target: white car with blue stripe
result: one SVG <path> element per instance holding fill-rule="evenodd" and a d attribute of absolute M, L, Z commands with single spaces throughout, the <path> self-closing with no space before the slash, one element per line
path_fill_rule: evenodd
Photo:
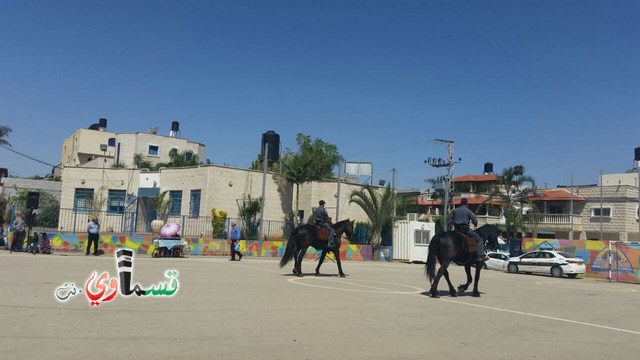
<path fill-rule="evenodd" d="M 566 275 L 570 278 L 575 278 L 578 274 L 582 274 L 586 273 L 586 267 L 583 260 L 565 253 L 551 250 L 537 250 L 529 252 L 517 257 L 513 257 L 508 260 L 507 269 L 508 273 L 516 273 L 520 272 L 531 273 L 538 273 L 549 274 L 555 277 L 561 277 Z"/>

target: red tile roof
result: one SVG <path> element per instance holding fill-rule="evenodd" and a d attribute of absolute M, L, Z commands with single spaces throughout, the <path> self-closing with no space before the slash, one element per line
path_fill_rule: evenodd
<path fill-rule="evenodd" d="M 453 182 L 483 182 L 496 181 L 498 177 L 494 174 L 484 174 L 482 175 L 467 175 L 456 177 L 453 178 Z"/>
<path fill-rule="evenodd" d="M 500 204 L 499 200 L 495 199 L 488 201 L 489 197 L 480 195 L 476 196 L 467 198 L 469 205 L 479 205 L 485 203 L 496 205 Z M 421 197 L 417 200 L 417 205 L 424 205 L 437 206 L 442 205 L 442 199 L 433 200 L 431 199 L 425 199 Z M 461 198 L 454 198 L 454 205 L 460 205 L 461 201 Z"/>
<path fill-rule="evenodd" d="M 570 201 L 573 196 L 573 201 L 585 201 L 585 198 L 574 194 L 572 196 L 571 192 L 565 189 L 550 189 L 543 192 L 541 196 L 534 196 L 529 199 L 532 201 Z"/>

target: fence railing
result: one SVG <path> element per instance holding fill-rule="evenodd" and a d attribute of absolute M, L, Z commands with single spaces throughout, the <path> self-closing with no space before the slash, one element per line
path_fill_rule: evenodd
<path fill-rule="evenodd" d="M 528 214 L 524 216 L 524 221 L 528 223 L 547 224 L 555 224 L 553 225 L 562 224 L 564 225 L 572 223 L 571 214 Z M 582 222 L 580 217 L 573 215 L 573 224 L 579 224 Z"/>
<path fill-rule="evenodd" d="M 54 230 L 73 233 L 82 233 L 87 231 L 87 224 L 91 215 L 96 215 L 99 219 L 101 233 L 120 233 L 132 235 L 151 235 L 151 222 L 153 218 L 144 214 L 135 212 L 113 213 L 105 211 L 81 211 L 73 209 L 60 209 L 58 225 L 56 229 L 39 226 L 36 220 L 33 226 L 40 231 L 47 230 Z M 213 235 L 213 217 L 207 216 L 196 216 L 181 215 L 179 216 L 168 216 L 167 222 L 178 223 L 181 227 L 180 235 L 185 236 L 193 236 L 223 238 L 228 238 L 231 228 L 231 223 L 236 222 L 242 229 L 242 239 L 257 240 L 260 232 L 260 224 L 253 223 L 247 226 L 242 219 L 227 218 L 219 235 Z M 275 220 L 264 220 L 263 237 L 270 240 L 277 240 L 288 237 L 293 226 L 285 221 Z"/>

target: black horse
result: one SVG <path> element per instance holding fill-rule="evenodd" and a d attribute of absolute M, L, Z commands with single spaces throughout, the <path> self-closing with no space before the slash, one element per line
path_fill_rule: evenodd
<path fill-rule="evenodd" d="M 304 257 L 309 246 L 313 246 L 317 250 L 323 250 L 315 271 L 317 275 L 327 253 L 331 251 L 336 259 L 340 277 L 345 277 L 341 266 L 340 255 L 341 237 L 345 233 L 350 241 L 353 234 L 354 222 L 347 219 L 336 223 L 332 226 L 335 232 L 334 246 L 330 248 L 326 246 L 328 242 L 319 239 L 317 226 L 310 224 L 305 224 L 298 227 L 293 230 L 290 236 L 283 256 L 280 262 L 280 267 L 284 267 L 293 257 L 295 261 L 293 272 L 297 276 L 302 277 L 301 264 Z"/>
<path fill-rule="evenodd" d="M 464 236 L 455 230 L 436 234 L 431 240 L 429 245 L 428 254 L 425 270 L 431 284 L 430 295 L 435 298 L 439 297 L 437 287 L 440 279 L 443 274 L 449 287 L 450 296 L 455 297 L 466 290 L 472 281 L 471 270 L 471 266 L 475 266 L 475 278 L 473 292 L 473 297 L 480 297 L 480 293 L 478 290 L 478 284 L 481 270 L 483 267 L 483 262 L 477 260 L 476 253 L 469 253 Z M 498 248 L 498 238 L 500 231 L 496 226 L 487 224 L 475 230 L 485 241 L 485 247 L 494 250 Z M 464 266 L 467 276 L 467 283 L 460 285 L 457 292 L 451 283 L 447 268 L 452 261 L 460 266 Z M 435 273 L 436 261 L 436 257 L 441 265 L 436 275 Z"/>

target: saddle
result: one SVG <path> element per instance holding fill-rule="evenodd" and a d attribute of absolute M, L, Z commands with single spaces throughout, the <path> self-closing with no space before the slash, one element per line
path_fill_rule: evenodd
<path fill-rule="evenodd" d="M 328 241 L 329 237 L 329 231 L 323 227 L 319 225 L 316 225 L 316 229 L 318 232 L 318 239 L 322 241 Z"/>
<path fill-rule="evenodd" d="M 476 240 L 463 229 L 456 229 L 455 232 L 459 234 L 464 240 L 467 246 L 467 250 L 471 253 L 473 254 L 477 252 L 476 241 Z"/>

